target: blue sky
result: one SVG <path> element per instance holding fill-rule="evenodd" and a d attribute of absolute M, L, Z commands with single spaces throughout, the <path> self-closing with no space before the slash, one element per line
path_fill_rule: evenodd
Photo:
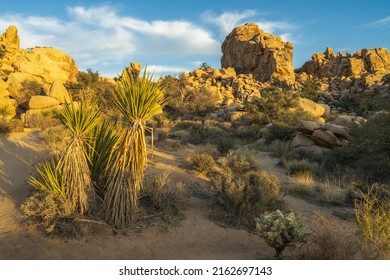
<path fill-rule="evenodd" d="M 16 1 L 2 2 L 0 13 L 0 32 L 4 32 L 7 26 L 12 24 L 18 26 L 22 47 L 51 46 L 62 50 L 73 56 L 80 69 L 84 70 L 91 68 L 106 76 L 115 76 L 133 60 L 155 70 L 156 74 L 173 74 L 198 68 L 201 62 L 205 62 L 214 67 L 219 68 L 221 54 L 220 47 L 225 37 L 233 27 L 248 22 L 256 22 L 264 30 L 292 42 L 294 46 L 294 67 L 298 68 L 316 52 L 323 52 L 327 46 L 331 47 L 336 51 L 348 51 L 352 53 L 361 48 L 390 47 L 390 0 L 352 1 L 256 1 L 252 0 L 242 1 L 168 1 L 72 1 Z"/>

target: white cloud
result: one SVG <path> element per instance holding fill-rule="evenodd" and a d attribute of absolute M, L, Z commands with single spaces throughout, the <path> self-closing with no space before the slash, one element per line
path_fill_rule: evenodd
<path fill-rule="evenodd" d="M 220 47 L 210 32 L 190 22 L 183 20 L 176 21 L 162 20 L 148 21 L 132 17 L 119 15 L 116 9 L 107 5 L 106 6 L 92 7 L 88 8 L 80 6 L 68 8 L 69 20 L 64 20 L 53 17 L 43 17 L 20 14 L 0 14 L 0 29 L 4 30 L 12 24 L 18 27 L 22 47 L 47 46 L 58 48 L 70 54 L 82 68 L 93 67 L 97 65 L 121 63 L 126 65 L 131 60 L 141 59 L 142 56 L 165 56 L 173 58 L 188 55 L 217 55 Z"/>
<path fill-rule="evenodd" d="M 260 21 L 256 23 L 258 24 L 260 28 L 269 33 L 273 33 L 277 31 L 285 31 L 292 30 L 297 28 L 297 26 L 296 24 L 284 21 Z M 289 33 L 288 33 L 288 34 L 292 35 Z"/>
<path fill-rule="evenodd" d="M 390 16 L 386 17 L 382 19 L 372 22 L 366 25 L 366 26 L 375 27 L 381 27 L 390 28 Z"/>
<path fill-rule="evenodd" d="M 216 24 L 221 30 L 224 36 L 225 35 L 231 32 L 233 28 L 243 23 L 243 20 L 250 18 L 256 15 L 256 11 L 252 10 L 247 10 L 243 12 L 225 12 L 221 14 L 218 16 L 215 14 L 211 12 L 206 12 L 202 15 L 202 19 L 207 22 L 210 23 Z"/>
<path fill-rule="evenodd" d="M 164 74 L 162 75 L 171 74 L 176 74 L 184 72 L 188 72 L 191 70 L 181 67 L 174 66 L 158 65 L 148 65 L 147 67 L 148 71 L 153 72 L 157 75 L 158 74 Z"/>

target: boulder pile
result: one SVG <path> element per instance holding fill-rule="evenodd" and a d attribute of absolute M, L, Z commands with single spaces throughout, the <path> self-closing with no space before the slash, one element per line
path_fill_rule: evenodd
<path fill-rule="evenodd" d="M 65 82 L 75 82 L 78 71 L 78 68 L 72 57 L 58 49 L 45 47 L 36 47 L 27 50 L 20 48 L 20 39 L 18 35 L 18 29 L 14 26 L 9 26 L 4 34 L 0 35 L 0 105 L 12 108 L 12 117 L 16 116 L 16 110 L 18 105 L 16 100 L 19 96 L 23 81 L 35 81 L 42 85 L 46 96 L 36 97 L 29 103 L 29 109 L 38 109 L 47 108 L 49 105 L 65 103 L 69 101 L 70 97 L 63 85 Z"/>

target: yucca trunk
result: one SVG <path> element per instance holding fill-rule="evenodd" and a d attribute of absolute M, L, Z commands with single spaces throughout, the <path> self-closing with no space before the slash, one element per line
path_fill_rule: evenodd
<path fill-rule="evenodd" d="M 90 205 L 94 204 L 96 196 L 94 188 L 91 179 L 91 175 L 89 167 L 84 144 L 82 139 L 75 137 L 70 143 L 65 151 L 62 155 L 58 164 L 58 167 L 61 171 L 66 184 L 65 193 L 71 204 L 73 211 L 82 214 L 87 212 Z"/>
<path fill-rule="evenodd" d="M 76 106 L 72 103 L 71 105 L 65 105 L 59 113 L 62 121 L 71 134 L 71 140 L 68 146 L 61 154 L 57 167 L 61 173 L 66 186 L 65 191 L 66 197 L 71 204 L 73 212 L 83 214 L 88 212 L 89 208 L 95 204 L 96 194 L 91 178 L 91 172 L 89 166 L 89 160 L 86 148 L 88 144 L 88 136 L 100 121 L 99 114 L 94 104 L 85 101 Z"/>
<path fill-rule="evenodd" d="M 131 224 L 136 217 L 138 206 L 138 199 L 145 170 L 147 154 L 144 127 L 142 123 L 136 122 L 127 128 L 120 140 L 117 149 L 116 149 L 110 162 L 109 169 L 107 189 L 104 201 L 104 208 L 106 215 L 106 220 L 118 228 L 122 228 Z"/>

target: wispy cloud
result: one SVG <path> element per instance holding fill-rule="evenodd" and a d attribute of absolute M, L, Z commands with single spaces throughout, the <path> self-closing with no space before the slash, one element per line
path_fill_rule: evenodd
<path fill-rule="evenodd" d="M 259 20 L 260 15 L 254 10 L 246 10 L 242 12 L 225 12 L 219 15 L 217 15 L 211 12 L 205 12 L 202 16 L 202 18 L 205 22 L 214 24 L 218 26 L 220 30 L 222 36 L 224 36 L 231 32 L 234 27 L 241 25 L 249 21 L 257 23 L 261 29 L 262 29 L 266 32 L 275 34 L 281 37 L 286 41 L 296 41 L 293 37 L 293 35 L 290 31 L 297 29 L 299 26 L 293 22 L 285 21 L 279 21 Z"/>
<path fill-rule="evenodd" d="M 382 19 L 366 24 L 366 26 L 371 27 L 381 27 L 390 28 L 390 16 L 389 16 L 387 17 L 386 17 Z"/>
<path fill-rule="evenodd" d="M 219 44 L 211 32 L 191 22 L 184 20 L 160 20 L 148 21 L 133 17 L 120 15 L 114 7 L 106 5 L 97 7 L 69 7 L 67 10 L 69 17 L 68 21 L 53 17 L 43 17 L 20 14 L 0 14 L 0 28 L 3 30 L 11 24 L 18 26 L 22 47 L 51 46 L 64 50 L 74 57 L 77 63 L 86 67 L 93 67 L 97 65 L 112 64 L 126 62 L 126 64 L 133 58 L 145 56 L 168 56 L 174 58 L 189 55 L 215 55 L 219 53 Z"/>
<path fill-rule="evenodd" d="M 220 29 L 224 36 L 225 35 L 233 30 L 233 28 L 241 24 L 246 20 L 256 15 L 256 11 L 254 10 L 245 10 L 247 11 L 239 12 L 225 12 L 219 15 L 217 15 L 209 11 L 204 13 L 201 18 L 206 22 L 216 24 Z"/>

